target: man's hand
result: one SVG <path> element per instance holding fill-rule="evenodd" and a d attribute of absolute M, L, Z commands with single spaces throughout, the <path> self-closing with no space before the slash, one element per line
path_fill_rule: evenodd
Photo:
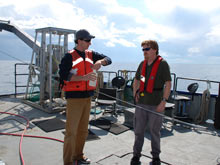
<path fill-rule="evenodd" d="M 97 70 L 99 70 L 101 67 L 101 61 L 97 61 L 91 68 Z"/>
<path fill-rule="evenodd" d="M 139 97 L 139 90 L 140 84 L 140 80 L 137 80 L 135 77 L 133 84 L 133 93 L 134 91 L 133 96 L 134 98 L 136 103 L 138 103 Z"/>
<path fill-rule="evenodd" d="M 135 102 L 138 103 L 139 97 L 139 92 L 136 92 L 135 96 L 134 94 Z"/>
<path fill-rule="evenodd" d="M 87 80 L 95 81 L 97 78 L 96 73 L 92 72 L 89 73 L 83 76 L 79 76 L 73 75 L 72 76 L 70 80 L 71 81 L 89 81 Z"/>
<path fill-rule="evenodd" d="M 161 101 L 159 105 L 158 106 L 157 105 L 156 112 L 163 112 L 165 109 L 166 102 L 165 101 Z"/>
<path fill-rule="evenodd" d="M 87 80 L 95 81 L 97 78 L 96 73 L 92 72 L 89 73 L 84 76 L 83 77 L 84 81 L 89 81 Z"/>
<path fill-rule="evenodd" d="M 106 61 L 103 59 L 101 60 L 96 61 L 96 63 L 90 68 L 97 70 L 99 70 L 101 68 L 102 64 L 103 66 L 106 65 Z"/>

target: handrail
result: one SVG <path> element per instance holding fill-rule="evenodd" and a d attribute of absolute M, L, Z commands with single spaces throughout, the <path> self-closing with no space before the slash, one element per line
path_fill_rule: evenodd
<path fill-rule="evenodd" d="M 118 76 L 122 76 L 123 77 L 127 80 L 128 80 L 128 74 L 131 73 L 129 74 L 136 73 L 136 71 L 130 70 L 118 70 Z M 133 80 L 133 77 L 132 78 Z"/>
<path fill-rule="evenodd" d="M 122 76 L 122 75 L 123 72 L 130 73 L 128 72 L 132 73 L 136 73 L 136 71 L 128 70 L 118 70 L 118 76 Z M 173 74 L 174 80 L 172 80 L 173 82 L 173 92 L 175 90 L 176 86 L 176 74 L 175 73 L 171 73 L 171 77 Z"/>
<path fill-rule="evenodd" d="M 186 78 L 187 77 L 177 77 L 176 80 L 181 79 L 192 80 L 196 81 L 200 81 L 207 82 L 208 81 L 214 83 L 220 83 L 219 81 L 206 80 L 202 79 Z"/>
<path fill-rule="evenodd" d="M 219 91 L 218 91 L 220 94 L 220 81 L 207 80 L 203 79 L 188 78 L 186 78 L 188 77 L 177 77 L 176 80 L 175 84 L 176 84 L 175 88 L 175 92 L 177 92 L 178 80 L 182 79 L 183 80 L 190 80 L 195 81 L 206 82 L 215 83 L 219 84 Z"/>
<path fill-rule="evenodd" d="M 15 78 L 15 98 L 17 95 L 17 88 L 20 87 L 26 87 L 26 85 L 17 85 L 17 76 L 26 75 L 30 75 L 27 73 L 17 73 L 17 65 L 30 65 L 26 63 L 15 63 L 15 67 L 13 68 L 15 68 L 14 72 Z"/>
<path fill-rule="evenodd" d="M 118 76 L 120 72 L 125 72 L 126 71 L 127 72 L 131 72 L 136 73 L 136 71 L 130 70 L 118 70 Z"/>
<path fill-rule="evenodd" d="M 111 71 L 100 71 L 103 75 L 104 78 L 104 74 L 107 73 L 108 75 L 107 80 L 108 82 L 106 83 L 111 83 L 110 77 L 111 79 L 111 74 L 115 74 L 115 78 L 116 77 L 118 76 L 117 72 Z M 104 81 L 104 80 L 103 79 L 103 81 Z"/>
<path fill-rule="evenodd" d="M 171 73 L 171 77 L 173 75 L 174 76 L 173 85 L 173 92 L 175 92 L 176 84 L 176 74 L 175 73 Z"/>
<path fill-rule="evenodd" d="M 99 72 L 106 73 L 112 73 L 116 74 L 117 77 L 117 72 L 111 71 L 101 71 Z"/>
<path fill-rule="evenodd" d="M 136 71 L 128 70 L 118 70 L 118 76 L 122 76 L 123 71 L 124 72 L 129 73 L 136 73 Z M 175 91 L 176 87 L 176 74 L 175 73 L 171 73 L 171 77 L 173 74 L 174 79 L 172 80 L 173 82 L 173 91 Z"/>

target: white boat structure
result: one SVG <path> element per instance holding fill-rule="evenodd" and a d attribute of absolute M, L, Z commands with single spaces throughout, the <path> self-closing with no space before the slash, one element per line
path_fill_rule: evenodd
<path fill-rule="evenodd" d="M 63 164 L 62 157 L 63 148 L 64 128 L 66 119 L 65 114 L 65 101 L 59 88 L 58 65 L 62 57 L 68 50 L 68 35 L 75 35 L 75 30 L 64 29 L 52 27 L 48 27 L 35 30 L 36 34 L 34 39 L 17 27 L 8 21 L 0 21 L 0 31 L 5 30 L 13 33 L 33 49 L 31 60 L 29 64 L 23 64 L 19 63 L 15 65 L 15 94 L 0 96 L 0 165 L 13 165 L 17 164 L 38 165 L 38 164 L 57 165 Z M 213 80 L 204 80 L 192 78 L 179 77 L 174 73 L 172 73 L 172 82 L 173 80 L 172 92 L 165 110 L 163 127 L 161 131 L 161 156 L 162 164 L 183 165 L 220 165 L 220 130 L 214 127 L 215 112 L 220 110 L 217 106 L 218 100 L 218 95 L 209 94 L 209 84 L 220 84 L 220 82 Z M 101 71 L 99 74 L 99 86 L 93 100 L 89 128 L 90 133 L 87 140 L 85 148 L 85 153 L 91 160 L 93 165 L 123 165 L 130 164 L 134 139 L 134 133 L 132 127 L 134 110 L 136 105 L 134 105 L 132 95 L 132 81 L 135 71 L 123 70 L 117 72 Z M 151 160 L 150 152 L 151 148 L 150 143 L 150 137 L 146 129 L 145 142 L 141 159 L 142 165 L 150 164 Z M 101 95 L 107 96 L 110 106 L 98 106 L 98 101 Z M 16 73 L 16 67 L 21 65 L 27 65 L 29 68 L 29 73 Z M 20 76 L 27 75 L 27 84 L 17 84 L 16 79 Z M 207 88 L 203 89 L 203 93 L 196 92 L 201 83 L 207 84 Z M 177 89 L 181 83 L 188 87 L 188 91 L 181 91 Z M 111 89 L 116 92 L 116 96 L 109 96 L 105 91 Z M 17 93 L 17 88 L 25 88 L 24 93 Z M 115 85 L 112 80 L 117 80 Z M 124 79 L 124 83 L 120 82 Z"/>

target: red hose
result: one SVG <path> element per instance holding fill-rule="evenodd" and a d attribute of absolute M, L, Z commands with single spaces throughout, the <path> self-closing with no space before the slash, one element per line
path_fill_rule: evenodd
<path fill-rule="evenodd" d="M 22 150 L 22 145 L 23 137 L 27 137 L 40 138 L 52 140 L 56 141 L 61 142 L 63 143 L 64 141 L 57 139 L 48 137 L 40 136 L 28 135 L 24 135 L 24 134 L 29 126 L 29 120 L 23 116 L 11 113 L 5 112 L 0 112 L 2 114 L 7 114 L 16 116 L 22 118 L 27 121 L 25 128 L 22 133 L 22 134 L 6 133 L 1 133 L 0 131 L 0 135 L 8 135 L 17 136 L 21 136 L 20 142 L 19 145 L 19 153 L 22 164 L 22 165 L 26 165 L 25 164 L 23 157 Z"/>
<path fill-rule="evenodd" d="M 29 120 L 23 116 L 21 116 L 19 115 L 6 112 L 0 112 L 0 113 L 5 114 L 7 114 L 17 116 L 26 120 L 27 123 L 26 124 L 24 131 L 22 132 L 19 144 L 19 153 L 22 164 L 22 165 L 26 165 L 25 164 L 22 153 L 22 143 L 24 134 L 26 131 L 26 130 L 29 126 Z"/>
<path fill-rule="evenodd" d="M 42 136 L 30 135 L 23 135 L 23 137 L 39 138 L 51 140 L 57 141 L 63 143 L 65 142 L 62 140 L 57 139 L 49 137 Z M 0 135 L 6 135 L 17 136 L 21 136 L 21 134 L 7 133 L 1 133 L 0 131 Z"/>

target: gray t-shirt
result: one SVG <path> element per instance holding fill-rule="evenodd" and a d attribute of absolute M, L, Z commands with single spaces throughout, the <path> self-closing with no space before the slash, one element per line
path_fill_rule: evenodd
<path fill-rule="evenodd" d="M 166 81 L 171 81 L 171 77 L 170 70 L 168 63 L 163 59 L 160 63 L 158 68 L 154 83 L 154 89 L 152 93 L 145 92 L 147 91 L 145 89 L 144 94 L 144 96 L 140 96 L 139 99 L 138 103 L 148 105 L 157 105 L 161 102 L 163 95 L 163 91 L 164 85 Z M 154 63 L 151 64 L 146 66 L 145 81 L 145 86 L 146 88 L 147 84 L 152 68 Z M 142 61 L 139 66 L 136 73 L 135 78 L 138 80 L 140 80 L 143 63 L 145 61 Z"/>

